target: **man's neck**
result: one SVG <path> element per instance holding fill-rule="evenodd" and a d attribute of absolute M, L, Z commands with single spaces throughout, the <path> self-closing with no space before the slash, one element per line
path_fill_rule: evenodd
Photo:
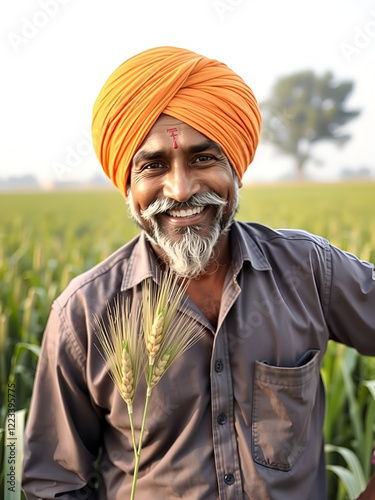
<path fill-rule="evenodd" d="M 230 247 L 229 240 L 229 236 L 227 233 L 221 240 L 217 249 L 217 254 L 214 259 L 210 262 L 209 266 L 204 273 L 190 280 L 187 290 L 187 293 L 191 299 L 216 329 L 219 315 L 222 293 L 225 280 L 231 261 Z"/>
<path fill-rule="evenodd" d="M 210 262 L 204 273 L 202 273 L 195 277 L 189 279 L 189 284 L 187 289 L 187 293 L 191 299 L 216 329 L 220 308 L 222 292 L 226 276 L 231 264 L 230 239 L 229 232 L 221 237 L 215 248 L 214 253 Z M 165 259 L 162 251 L 158 246 L 151 242 L 151 245 L 157 257 L 163 264 L 168 265 Z"/>

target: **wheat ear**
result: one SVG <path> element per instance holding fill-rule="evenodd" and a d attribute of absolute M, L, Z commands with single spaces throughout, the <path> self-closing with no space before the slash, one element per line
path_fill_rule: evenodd
<path fill-rule="evenodd" d="M 128 406 L 129 414 L 132 410 L 132 403 L 134 396 L 135 389 L 134 385 L 134 381 L 133 370 L 130 356 L 127 347 L 124 345 L 122 353 L 122 396 L 124 400 Z"/>
<path fill-rule="evenodd" d="M 155 357 L 159 351 L 161 345 L 164 321 L 164 315 L 161 311 L 156 317 L 153 323 L 150 334 L 149 332 L 146 346 L 149 358 L 149 364 L 153 366 Z"/>
<path fill-rule="evenodd" d="M 168 366 L 167 366 L 171 356 L 171 348 L 168 348 L 162 355 L 159 359 L 154 367 L 150 386 L 151 385 L 152 387 L 157 384 L 165 372 Z"/>

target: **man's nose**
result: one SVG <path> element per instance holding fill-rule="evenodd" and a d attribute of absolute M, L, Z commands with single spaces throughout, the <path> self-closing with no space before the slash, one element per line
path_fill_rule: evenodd
<path fill-rule="evenodd" d="M 189 200 L 191 196 L 199 192 L 200 184 L 196 172 L 183 164 L 180 163 L 170 168 L 170 169 L 166 176 L 164 184 L 164 196 L 175 200 L 179 202 L 185 202 Z"/>

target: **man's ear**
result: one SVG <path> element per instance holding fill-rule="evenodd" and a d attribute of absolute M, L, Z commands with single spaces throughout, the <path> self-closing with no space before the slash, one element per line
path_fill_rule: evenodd
<path fill-rule="evenodd" d="M 234 169 L 231 164 L 232 171 L 234 182 L 237 182 L 239 188 L 241 188 L 243 185 L 241 181 L 236 173 Z"/>
<path fill-rule="evenodd" d="M 130 179 L 127 185 L 126 192 L 125 202 L 128 207 L 129 207 L 130 203 L 130 190 L 131 192 L 130 183 Z"/>

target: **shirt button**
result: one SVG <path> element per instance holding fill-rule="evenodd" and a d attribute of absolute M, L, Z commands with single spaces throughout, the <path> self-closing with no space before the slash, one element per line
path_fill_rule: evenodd
<path fill-rule="evenodd" d="M 221 425 L 223 425 L 227 423 L 227 418 L 226 414 L 222 413 L 218 415 L 217 422 Z"/>
<path fill-rule="evenodd" d="M 228 485 L 233 485 L 235 481 L 234 475 L 230 473 L 229 474 L 225 474 L 224 478 L 224 482 Z"/>
<path fill-rule="evenodd" d="M 221 373 L 223 371 L 224 367 L 224 365 L 222 361 L 220 360 L 216 360 L 215 365 L 215 370 L 217 373 Z"/>

